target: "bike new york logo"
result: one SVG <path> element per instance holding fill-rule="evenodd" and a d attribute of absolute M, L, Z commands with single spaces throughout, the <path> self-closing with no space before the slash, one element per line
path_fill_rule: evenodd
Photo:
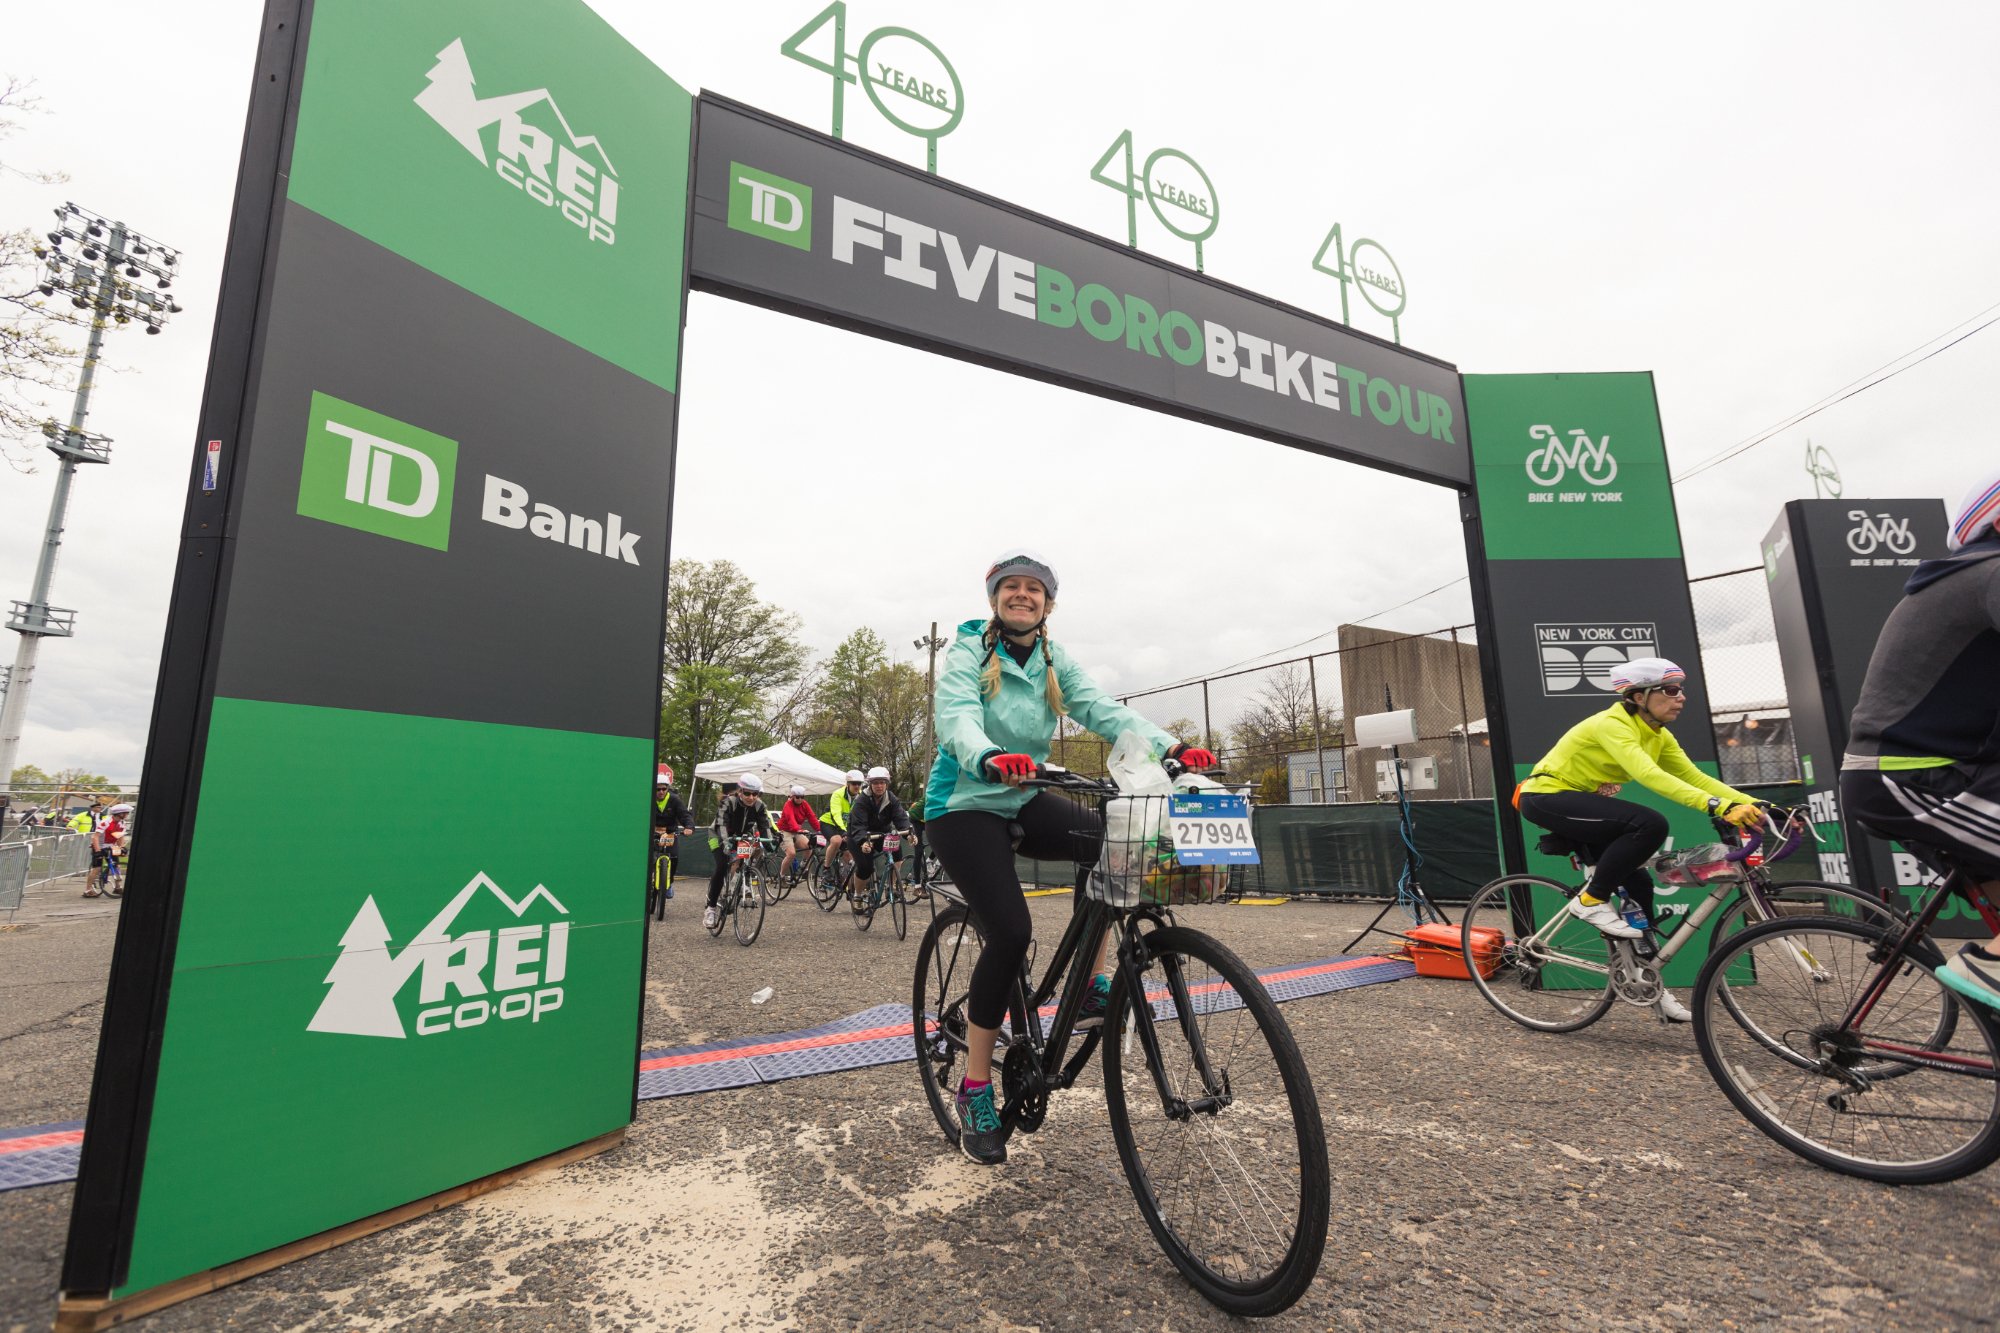
<path fill-rule="evenodd" d="M 1855 524 L 1846 534 L 1846 544 L 1856 558 L 1850 561 L 1851 565 L 1915 565 L 1915 559 L 1900 560 L 1894 557 L 1910 557 L 1916 548 L 1916 538 L 1909 528 L 1909 517 L 1896 518 L 1887 513 L 1871 515 L 1864 509 L 1848 510 L 1847 518 Z M 1887 552 L 1887 556 L 1877 556 L 1878 551 Z"/>
<path fill-rule="evenodd" d="M 1536 488 L 1527 494 L 1528 503 L 1555 503 L 1622 502 L 1622 491 L 1607 490 L 1619 473 L 1608 433 L 1594 440 L 1585 429 L 1571 429 L 1568 442 L 1550 425 L 1540 424 L 1530 427 L 1529 436 L 1537 445 L 1525 457 L 1525 473 Z M 1560 489 L 1572 474 L 1591 490 Z"/>
<path fill-rule="evenodd" d="M 1590 696 L 1593 691 L 1612 694 L 1611 677 L 1615 669 L 1631 659 L 1658 655 L 1658 635 L 1654 623 L 1591 622 L 1587 623 L 1535 623 L 1534 630 L 1545 696 L 1559 697 Z"/>

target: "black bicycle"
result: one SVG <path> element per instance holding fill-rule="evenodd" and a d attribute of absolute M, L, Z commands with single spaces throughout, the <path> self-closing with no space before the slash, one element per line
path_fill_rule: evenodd
<path fill-rule="evenodd" d="M 714 923 L 706 927 L 712 936 L 720 936 L 724 923 L 732 921 L 735 935 L 740 944 L 747 947 L 755 942 L 763 926 L 766 904 L 764 885 L 765 872 L 759 839 L 751 834 L 734 839 L 730 865 L 726 872 L 723 888 L 716 905 L 718 910 Z"/>
<path fill-rule="evenodd" d="M 1000 1038 L 1000 1118 L 1006 1133 L 1032 1133 L 1042 1126 L 1051 1094 L 1071 1086 L 1101 1045 L 1106 1104 L 1121 1164 L 1148 1225 L 1170 1260 L 1207 1300 L 1234 1315 L 1269 1316 L 1291 1307 L 1311 1284 L 1323 1256 L 1330 1208 L 1330 1181 L 1323 1125 L 1311 1080 L 1290 1029 L 1253 971 L 1228 948 L 1203 932 L 1175 924 L 1171 907 L 1215 900 L 1228 879 L 1219 868 L 1176 867 L 1161 829 L 1167 796 L 1124 797 L 1111 785 L 1049 766 L 1026 785 L 1061 790 L 1096 802 L 1109 828 L 1127 830 L 1107 837 L 1080 902 L 1038 986 L 1025 965 L 1015 981 Z M 955 1146 L 960 1135 L 953 1099 L 965 1066 L 969 980 L 984 941 L 976 916 L 946 883 L 933 896 L 950 896 L 921 940 L 915 969 L 912 1016 L 920 1077 L 938 1125 Z M 1071 1047 L 1080 1010 L 1106 933 L 1115 935 L 1117 963 L 1104 1019 Z"/>

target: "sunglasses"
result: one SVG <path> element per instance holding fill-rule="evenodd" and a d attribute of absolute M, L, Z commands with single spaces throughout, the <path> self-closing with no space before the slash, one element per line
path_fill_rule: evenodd
<path fill-rule="evenodd" d="M 1657 687 L 1653 687 L 1653 691 L 1672 697 L 1682 697 L 1686 692 L 1685 686 L 1677 684 L 1666 684 Z"/>

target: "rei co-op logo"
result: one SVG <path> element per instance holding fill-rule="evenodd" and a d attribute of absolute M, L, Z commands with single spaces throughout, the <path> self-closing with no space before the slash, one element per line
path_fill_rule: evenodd
<path fill-rule="evenodd" d="M 312 393 L 297 507 L 299 514 L 444 551 L 448 544 L 458 442 L 317 391 Z"/>
<path fill-rule="evenodd" d="M 734 162 L 729 167 L 728 227 L 802 250 L 811 250 L 812 189 L 806 185 Z"/>
<path fill-rule="evenodd" d="M 1593 441 L 1587 431 L 1575 428 L 1569 432 L 1571 438 L 1566 444 L 1553 427 L 1543 424 L 1530 427 L 1530 439 L 1538 442 L 1525 459 L 1526 474 L 1533 485 L 1544 489 L 1529 492 L 1530 503 L 1622 502 L 1622 492 L 1603 490 L 1617 478 L 1618 464 L 1611 452 L 1609 434 Z M 1572 471 L 1592 491 L 1558 491 Z"/>
<path fill-rule="evenodd" d="M 610 159 L 595 135 L 577 135 L 547 87 L 483 98 L 476 95 L 474 74 L 461 40 L 455 40 L 437 54 L 425 88 L 412 99 L 477 161 L 534 202 L 558 213 L 592 241 L 614 245 L 621 183 Z M 545 105 L 537 118 L 555 123 L 550 129 L 528 122 L 522 113 Z M 484 132 L 497 126 L 494 149 L 490 155 Z"/>
<path fill-rule="evenodd" d="M 424 1037 L 524 1018 L 533 1025 L 563 1006 L 569 928 L 568 911 L 543 885 L 536 886 L 517 902 L 482 872 L 463 887 L 400 952 L 390 949 L 392 933 L 372 895 L 366 898 L 339 942 L 340 950 L 324 980 L 328 990 L 306 1028 L 314 1032 L 390 1038 Z M 453 933 L 459 917 L 473 907 L 483 890 L 519 924 Z M 418 982 L 414 1005 L 403 995 L 413 978 Z"/>

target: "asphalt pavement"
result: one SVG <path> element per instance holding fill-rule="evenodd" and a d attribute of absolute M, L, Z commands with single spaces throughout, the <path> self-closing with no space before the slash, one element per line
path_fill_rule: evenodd
<path fill-rule="evenodd" d="M 1416 978 L 1283 1005 L 1310 1065 L 1328 1132 L 1334 1187 L 1332 1231 L 1318 1282 L 1273 1328 L 1428 1328 L 1479 1321 L 1537 1328 L 1988 1328 L 2000 1321 L 2000 1169 L 1947 1185 L 1895 1190 L 1824 1172 L 1768 1142 L 1734 1112 L 1703 1070 L 1690 1033 L 1623 1005 L 1589 1031 L 1559 1037 L 1527 1032 L 1493 1013 L 1466 983 Z M 934 1125 L 911 1063 L 643 1103 L 622 1147 L 147 1317 L 146 1333 L 223 1328 L 573 1331 L 587 1329 L 1207 1329 L 1231 1325 L 1184 1283 L 1150 1238 L 1117 1162 L 1096 1070 L 1056 1101 L 1040 1134 L 1015 1137 L 1006 1166 L 981 1170 L 950 1150 Z M 797 896 L 771 909 L 763 937 L 748 950 L 699 930 L 700 886 L 686 883 L 651 938 L 644 1043 L 649 1048 L 792 1030 L 908 996 L 922 907 L 904 943 L 879 919 L 868 935 Z M 76 881 L 44 889 L 0 936 L 0 1128 L 80 1118 L 85 1111 L 117 904 L 84 902 Z M 46 1329 L 52 1318 L 71 1189 L 47 1186 L 0 1194 L 0 1329 Z M 1375 908 L 1294 903 L 1196 908 L 1182 913 L 1261 969 L 1334 955 Z M 1038 934 L 1052 945 L 1070 906 L 1063 896 L 1035 901 Z"/>

